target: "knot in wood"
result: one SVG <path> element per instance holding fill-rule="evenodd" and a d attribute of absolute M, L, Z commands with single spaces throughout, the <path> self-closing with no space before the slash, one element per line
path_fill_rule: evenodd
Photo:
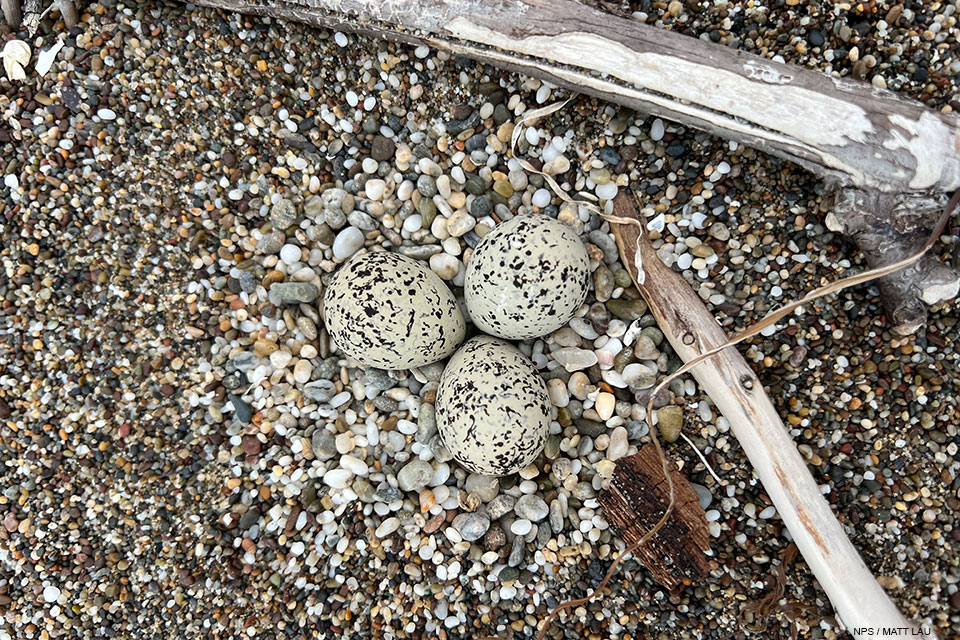
<path fill-rule="evenodd" d="M 740 384 L 745 390 L 750 391 L 752 390 L 754 385 L 752 377 L 748 375 L 743 375 L 740 379 Z"/>
<path fill-rule="evenodd" d="M 695 337 L 692 331 L 686 331 L 682 337 L 682 342 L 686 345 L 692 345 L 695 341 Z"/>

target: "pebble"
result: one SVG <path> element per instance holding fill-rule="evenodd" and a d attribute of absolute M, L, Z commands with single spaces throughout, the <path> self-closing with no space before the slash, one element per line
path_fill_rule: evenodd
<path fill-rule="evenodd" d="M 312 283 L 285 283 L 273 283 L 270 288 L 270 294 L 271 300 L 275 300 L 277 304 L 310 303 L 317 299 L 319 292 L 318 288 Z"/>
<path fill-rule="evenodd" d="M 463 539 L 469 542 L 474 542 L 482 538 L 490 528 L 491 518 L 483 513 L 476 512 L 472 513 L 462 513 L 454 518 L 452 525 L 461 535 Z"/>
<path fill-rule="evenodd" d="M 573 372 L 589 368 L 598 362 L 598 358 L 594 352 L 589 350 L 574 348 L 562 348 L 553 351 L 551 354 L 554 359 L 569 372 Z"/>
<path fill-rule="evenodd" d="M 57 586 L 51 585 L 46 585 L 43 590 L 43 599 L 48 603 L 55 603 L 60 598 L 61 594 L 61 590 Z"/>
<path fill-rule="evenodd" d="M 484 502 L 491 502 L 498 494 L 500 486 L 499 478 L 472 473 L 467 476 L 464 487 L 467 492 L 475 494 Z"/>
<path fill-rule="evenodd" d="M 486 507 L 486 512 L 491 520 L 497 520 L 513 511 L 517 500 L 512 495 L 501 493 L 491 500 Z"/>
<path fill-rule="evenodd" d="M 524 495 L 517 500 L 513 510 L 518 516 L 531 522 L 538 522 L 547 518 L 549 512 L 549 508 L 546 502 L 538 495 Z"/>
<path fill-rule="evenodd" d="M 364 240 L 364 235 L 360 230 L 354 227 L 348 227 L 336 235 L 332 248 L 334 257 L 340 260 L 344 260 L 348 258 L 358 251 L 363 246 Z"/>
<path fill-rule="evenodd" d="M 679 437 L 683 426 L 683 411 L 679 406 L 673 405 L 663 407 L 657 411 L 658 427 L 664 440 L 671 443 L 676 441 Z"/>
<path fill-rule="evenodd" d="M 607 450 L 607 459 L 614 462 L 627 455 L 629 447 L 628 436 L 627 430 L 622 426 L 618 426 L 610 433 L 610 441 Z"/>
<path fill-rule="evenodd" d="M 400 528 L 401 524 L 400 520 L 396 517 L 390 517 L 383 520 L 374 532 L 376 537 L 382 539 L 387 537 L 393 534 Z"/>
<path fill-rule="evenodd" d="M 428 462 L 419 459 L 415 459 L 404 466 L 397 474 L 397 479 L 400 489 L 407 492 L 418 491 L 426 486 L 430 481 L 434 474 L 433 466 Z"/>

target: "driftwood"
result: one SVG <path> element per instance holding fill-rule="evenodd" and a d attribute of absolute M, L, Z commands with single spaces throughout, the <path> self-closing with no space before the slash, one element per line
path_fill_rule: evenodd
<path fill-rule="evenodd" d="M 703 579 L 708 573 L 713 563 L 705 553 L 710 548 L 705 513 L 699 504 L 696 492 L 683 475 L 673 465 L 671 472 L 676 499 L 673 513 L 660 530 L 634 553 L 658 582 L 672 592 Z M 598 498 L 605 518 L 617 531 L 620 537 L 629 546 L 653 528 L 668 507 L 669 497 L 661 461 L 654 446 L 648 443 L 638 453 L 619 460 L 609 486 Z"/>
<path fill-rule="evenodd" d="M 872 267 L 886 265 L 917 250 L 949 192 L 960 187 L 960 127 L 955 117 L 936 112 L 884 90 L 845 78 L 835 78 L 615 16 L 566 0 L 199 0 L 198 4 L 234 11 L 296 20 L 315 25 L 433 47 L 536 77 L 646 113 L 653 113 L 790 160 L 822 177 L 839 202 L 827 220 L 830 227 L 855 239 Z M 915 331 L 925 320 L 925 305 L 952 298 L 960 288 L 960 275 L 931 255 L 913 267 L 881 280 L 881 290 L 895 329 L 904 335 Z"/>
<path fill-rule="evenodd" d="M 55 8 L 59 10 L 67 28 L 75 26 L 79 21 L 79 11 L 72 0 L 55 0 L 46 10 L 40 11 L 40 0 L 25 0 L 22 7 L 20 0 L 0 0 L 5 21 L 12 29 L 17 29 L 23 26 L 32 37 L 46 13 Z"/>
<path fill-rule="evenodd" d="M 919 637 L 922 631 L 901 614 L 874 578 L 829 507 L 758 378 L 735 348 L 731 347 L 699 364 L 691 373 L 724 415 L 808 565 L 848 629 L 864 628 L 876 634 L 882 628 L 910 628 Z M 638 287 L 665 336 L 681 359 L 686 362 L 727 341 L 724 332 L 686 281 L 660 261 L 649 241 L 637 226 L 611 223 L 623 261 L 636 284 L 638 276 L 634 260 L 639 244 L 646 281 Z M 621 194 L 614 201 L 614 214 L 619 217 L 637 219 L 637 213 L 628 196 Z M 866 632 L 856 637 L 882 637 Z"/>

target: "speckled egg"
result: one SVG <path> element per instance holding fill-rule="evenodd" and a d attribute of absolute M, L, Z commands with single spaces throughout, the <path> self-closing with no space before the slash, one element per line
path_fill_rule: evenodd
<path fill-rule="evenodd" d="M 323 302 L 324 319 L 328 332 L 339 349 L 362 364 L 387 369 L 406 369 L 433 363 L 452 354 L 465 338 L 465 320 L 452 292 L 437 275 L 411 258 L 384 251 L 363 254 L 352 259 L 338 270 L 326 289 Z"/>
<path fill-rule="evenodd" d="M 590 273 L 587 250 L 573 229 L 554 219 L 541 215 L 521 215 L 499 225 L 489 232 L 477 246 L 466 268 L 464 289 L 466 306 L 473 323 L 486 333 L 510 339 L 526 339 L 546 335 L 566 325 L 586 298 Z"/>
<path fill-rule="evenodd" d="M 461 465 L 473 472 L 493 476 L 502 476 L 516 472 L 533 461 L 543 449 L 550 422 L 550 406 L 545 383 L 536 371 L 532 362 L 513 346 L 501 340 L 487 336 L 477 336 L 466 342 L 451 358 L 442 375 L 436 399 L 436 418 L 440 436 L 446 448 Z"/>

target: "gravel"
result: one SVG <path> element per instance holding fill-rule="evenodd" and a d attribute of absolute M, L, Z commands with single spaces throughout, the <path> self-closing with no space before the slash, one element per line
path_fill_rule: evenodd
<path fill-rule="evenodd" d="M 438 53 L 287 24 L 167 4 L 92 4 L 74 30 L 46 17 L 31 45 L 36 52 L 64 40 L 49 73 L 16 84 L 0 80 L 3 268 L 0 272 L 0 443 L 0 609 L 0 638 L 39 635 L 82 638 L 289 634 L 359 636 L 532 637 L 553 604 L 587 593 L 622 544 L 596 503 L 618 461 L 650 441 L 645 405 L 652 384 L 679 364 L 621 263 L 607 224 L 557 197 L 507 151 L 514 120 L 528 108 L 567 97 L 554 87 Z M 903 611 L 946 635 L 960 623 L 958 545 L 958 325 L 952 305 L 934 308 L 927 328 L 909 340 L 889 333 L 876 286 L 866 285 L 805 309 L 741 346 L 858 549 Z M 433 406 L 442 365 L 404 373 L 364 369 L 339 352 L 326 333 L 318 299 L 336 267 L 360 251 L 389 249 L 425 262 L 459 292 L 473 248 L 494 225 L 524 210 L 558 218 L 586 241 L 594 271 L 588 301 L 566 328 L 520 345 L 547 381 L 554 412 L 544 456 L 513 476 L 497 479 L 465 473 L 440 443 Z M 599 102 L 579 99 L 524 131 L 517 154 L 548 169 L 566 189 L 607 198 L 629 185 L 644 200 L 643 214 L 660 259 L 679 270 L 729 333 L 756 320 L 777 304 L 862 265 L 862 257 L 822 225 L 827 203 L 811 177 L 796 167 L 739 145 Z M 634 560 L 625 562 L 604 600 L 562 613 L 557 625 L 578 637 L 673 636 L 724 637 L 737 633 L 743 604 L 761 598 L 790 539 L 725 421 L 687 377 L 657 397 L 659 427 L 668 442 L 683 433 L 693 440 L 725 483 L 718 484 L 684 441 L 666 445 L 708 510 L 715 575 L 676 594 L 666 594 Z M 846 5 L 790 4 L 773 12 L 738 3 L 700 5 L 644 2 L 632 18 L 901 91 L 945 111 L 958 109 L 955 3 Z M 786 605 L 804 609 L 798 620 L 802 637 L 833 638 L 840 634 L 831 610 L 805 566 L 789 566 Z M 955 263 L 960 239 L 952 226 L 935 250 Z"/>

